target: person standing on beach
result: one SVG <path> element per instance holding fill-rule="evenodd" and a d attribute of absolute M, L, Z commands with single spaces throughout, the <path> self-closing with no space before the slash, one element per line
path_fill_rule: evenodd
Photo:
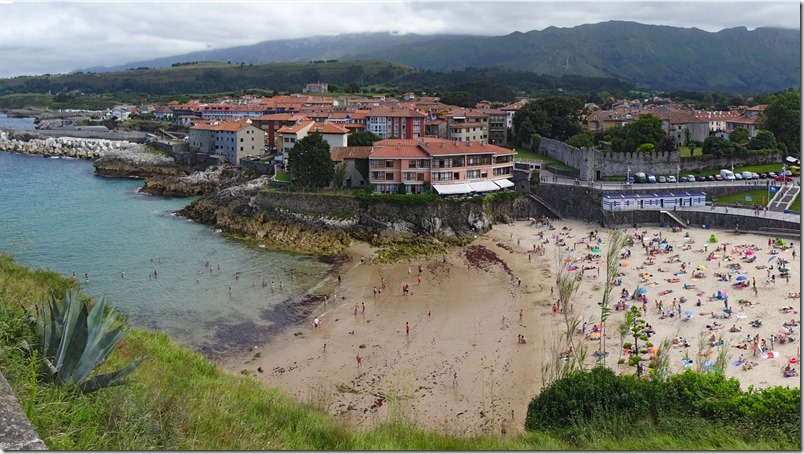
<path fill-rule="evenodd" d="M 363 362 L 362 356 L 358 353 L 356 357 L 358 369 L 361 370 L 362 370 L 362 366 Z"/>
<path fill-rule="evenodd" d="M 410 328 L 409 322 L 406 322 L 405 328 L 406 330 L 406 336 L 409 336 Z"/>
<path fill-rule="evenodd" d="M 453 377 L 453 387 L 457 387 L 458 385 L 458 377 L 457 372 L 454 372 Z"/>
<path fill-rule="evenodd" d="M 365 314 L 366 309 L 365 304 L 364 302 L 361 302 L 362 308 L 362 314 Z"/>

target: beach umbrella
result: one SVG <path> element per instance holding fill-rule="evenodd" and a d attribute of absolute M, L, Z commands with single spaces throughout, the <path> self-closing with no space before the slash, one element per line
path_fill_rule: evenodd
<path fill-rule="evenodd" d="M 692 317 L 694 315 L 694 311 L 690 310 L 688 310 L 684 312 L 684 315 L 688 317 Z"/>
<path fill-rule="evenodd" d="M 736 281 L 742 281 L 747 280 L 747 277 L 745 275 L 741 275 L 736 278 Z"/>
<path fill-rule="evenodd" d="M 768 262 L 769 262 L 773 261 L 776 257 L 772 255 L 773 256 L 769 257 Z"/>
<path fill-rule="evenodd" d="M 787 241 L 781 238 L 777 238 L 776 240 L 779 245 L 785 245 Z"/>
<path fill-rule="evenodd" d="M 789 268 L 784 267 L 781 267 L 780 269 L 779 267 L 779 271 L 784 273 L 785 272 L 789 272 Z"/>
<path fill-rule="evenodd" d="M 638 293 L 641 295 L 646 295 L 647 293 L 647 289 L 643 287 L 642 287 L 638 289 Z"/>
<path fill-rule="evenodd" d="M 658 347 L 653 346 L 648 348 L 648 353 L 653 354 L 657 353 L 658 351 Z"/>
<path fill-rule="evenodd" d="M 704 265 L 698 265 L 697 268 L 698 270 L 702 270 L 706 268 Z"/>
<path fill-rule="evenodd" d="M 746 318 L 746 316 L 744 312 L 739 312 L 735 315 L 737 319 L 742 319 Z"/>
<path fill-rule="evenodd" d="M 745 253 L 745 255 L 749 256 L 754 254 L 754 251 L 749 249 Z"/>
<path fill-rule="evenodd" d="M 785 327 L 781 327 L 778 329 L 778 333 L 785 335 L 789 334 L 790 332 L 791 331 L 787 328 Z"/>

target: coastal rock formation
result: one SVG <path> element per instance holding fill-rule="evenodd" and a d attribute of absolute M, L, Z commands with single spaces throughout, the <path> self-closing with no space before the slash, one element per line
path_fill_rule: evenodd
<path fill-rule="evenodd" d="M 217 170 L 207 169 L 203 171 L 196 171 L 189 175 L 163 176 L 156 176 L 147 178 L 140 192 L 168 197 L 182 197 L 211 194 L 232 186 L 243 183 L 251 179 L 251 175 L 236 169 L 221 169 Z"/>
<path fill-rule="evenodd" d="M 172 157 L 150 153 L 144 145 L 134 144 L 123 149 L 115 149 L 107 151 L 93 163 L 96 175 L 111 177 L 138 177 L 167 176 L 177 175 L 182 171 L 176 164 Z"/>
<path fill-rule="evenodd" d="M 7 136 L 5 140 L 0 140 L 0 151 L 9 152 L 84 159 L 96 159 L 114 152 L 145 151 L 144 146 L 133 142 L 98 139 L 91 139 L 68 137 L 42 137 L 38 133 L 30 131 L 18 131 Z"/>
<path fill-rule="evenodd" d="M 522 211 L 523 198 L 513 196 L 500 198 L 493 201 L 469 200 L 464 201 L 438 200 L 412 204 L 399 203 L 385 198 L 360 198 L 348 195 L 292 193 L 266 189 L 267 177 L 261 177 L 246 184 L 225 189 L 215 194 L 195 200 L 177 214 L 220 229 L 235 236 L 258 240 L 269 247 L 316 255 L 331 255 L 340 253 L 354 240 L 365 241 L 375 245 L 385 245 L 397 242 L 407 242 L 417 238 L 464 237 L 488 231 L 494 222 L 508 222 L 510 214 Z"/>

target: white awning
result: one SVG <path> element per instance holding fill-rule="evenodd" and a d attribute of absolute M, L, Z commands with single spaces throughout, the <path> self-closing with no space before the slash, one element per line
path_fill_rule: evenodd
<path fill-rule="evenodd" d="M 499 179 L 497 180 L 493 180 L 493 182 L 501 188 L 513 187 L 514 183 L 507 179 Z"/>
<path fill-rule="evenodd" d="M 467 183 L 470 188 L 475 192 L 481 192 L 496 191 L 500 189 L 498 186 L 491 181 L 487 180 L 479 180 L 477 181 L 468 181 Z"/>
<path fill-rule="evenodd" d="M 461 194 L 467 194 L 473 191 L 470 186 L 464 183 L 457 183 L 455 184 L 433 184 L 432 187 L 434 189 L 440 194 L 444 195 Z"/>

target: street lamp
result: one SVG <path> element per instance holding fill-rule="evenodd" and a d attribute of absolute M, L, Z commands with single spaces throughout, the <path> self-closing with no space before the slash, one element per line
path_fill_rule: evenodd
<path fill-rule="evenodd" d="M 628 166 L 627 169 L 627 174 L 626 185 L 629 185 L 630 183 L 630 166 Z"/>
<path fill-rule="evenodd" d="M 680 181 L 680 165 L 677 165 L 677 175 L 676 182 L 679 183 Z"/>

